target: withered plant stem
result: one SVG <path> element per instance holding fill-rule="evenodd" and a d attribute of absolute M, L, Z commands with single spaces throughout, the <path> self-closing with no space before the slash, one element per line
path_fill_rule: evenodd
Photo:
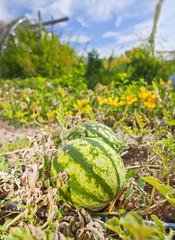
<path fill-rule="evenodd" d="M 144 167 L 155 168 L 161 168 L 161 166 L 159 165 L 147 165 L 143 166 L 141 165 L 137 165 L 135 166 L 125 167 L 126 170 L 130 170 L 140 168 L 144 168 L 142 167 L 146 168 Z"/>
<path fill-rule="evenodd" d="M 149 210 L 151 210 L 156 207 L 162 204 L 168 200 L 166 199 L 163 200 L 151 206 Z M 147 207 L 146 209 L 138 211 L 135 211 L 139 214 L 146 214 L 147 212 Z"/>
<path fill-rule="evenodd" d="M 116 196 L 113 200 L 111 205 L 109 209 L 109 212 L 111 212 L 115 204 L 115 203 L 120 195 L 123 189 L 122 187 Z"/>
<path fill-rule="evenodd" d="M 11 155 L 19 152 L 23 149 L 18 149 L 10 152 L 6 152 L 0 153 L 0 156 Z"/>
<path fill-rule="evenodd" d="M 14 223 L 18 221 L 24 217 L 25 217 L 26 211 L 22 212 L 13 219 L 12 218 L 12 222 L 11 220 L 7 225 L 6 228 L 9 229 L 9 227 L 13 225 Z"/>

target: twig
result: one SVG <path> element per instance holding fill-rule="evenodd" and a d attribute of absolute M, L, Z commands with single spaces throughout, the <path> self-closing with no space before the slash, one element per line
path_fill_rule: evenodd
<path fill-rule="evenodd" d="M 100 216 L 98 215 L 103 216 L 110 216 L 108 215 L 113 216 L 117 216 L 120 214 L 117 212 L 101 212 L 103 213 L 99 212 L 98 214 L 98 212 L 93 215 L 95 216 Z"/>
<path fill-rule="evenodd" d="M 162 201 L 155 204 L 150 207 L 150 210 L 153 209 L 153 208 L 158 206 L 167 201 L 169 200 L 166 199 L 162 200 Z"/>
<path fill-rule="evenodd" d="M 19 149 L 9 152 L 0 153 L 0 156 L 9 155 L 11 155 L 19 152 L 23 149 Z"/>
<path fill-rule="evenodd" d="M 161 168 L 161 166 L 159 165 L 147 165 L 143 166 L 141 165 L 137 165 L 135 166 L 125 167 L 126 170 L 128 170 L 140 168 L 144 167 L 157 168 Z"/>
<path fill-rule="evenodd" d="M 18 215 L 11 221 L 8 223 L 6 227 L 7 229 L 11 226 L 17 221 L 18 221 L 25 216 L 26 211 L 22 212 Z"/>
<path fill-rule="evenodd" d="M 162 204 L 168 200 L 166 199 L 163 200 L 151 206 L 149 210 L 151 210 L 156 207 Z M 147 207 L 146 209 L 138 211 L 135 211 L 139 214 L 142 214 L 147 213 Z"/>
<path fill-rule="evenodd" d="M 148 206 L 146 212 L 147 210 L 147 214 L 149 212 L 151 205 L 154 195 L 155 191 L 155 187 L 153 187 L 151 194 L 151 195 Z"/>

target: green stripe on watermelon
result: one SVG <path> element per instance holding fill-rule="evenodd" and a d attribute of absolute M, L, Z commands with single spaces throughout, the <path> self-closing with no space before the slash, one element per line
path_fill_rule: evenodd
<path fill-rule="evenodd" d="M 58 193 L 62 194 L 66 202 L 70 205 L 74 207 L 79 208 L 83 207 L 87 209 L 95 211 L 104 208 L 109 202 L 117 193 L 124 183 L 125 173 L 123 162 L 117 152 L 108 145 L 98 139 L 86 138 L 81 138 L 70 141 L 59 149 L 52 162 L 51 171 L 52 177 L 57 177 L 58 173 L 65 171 L 69 174 L 69 183 L 67 188 L 60 188 Z"/>
<path fill-rule="evenodd" d="M 116 160 L 113 159 L 113 155 L 110 153 L 108 153 L 101 143 L 101 142 L 99 143 L 98 141 L 94 142 L 91 138 L 84 138 L 84 140 L 92 144 L 95 148 L 99 148 L 99 150 L 103 152 L 105 156 L 109 158 L 114 168 L 116 173 L 116 177 L 117 179 L 118 185 L 116 185 L 117 191 L 119 191 L 120 181 L 118 170 L 116 166 L 114 161 Z"/>
<path fill-rule="evenodd" d="M 97 187 L 98 187 L 100 183 L 102 187 L 103 185 L 103 191 L 107 193 L 109 198 L 113 197 L 113 192 L 110 187 L 102 177 L 101 177 L 93 171 L 94 165 L 94 164 L 87 162 L 86 159 L 82 153 L 80 153 L 79 149 L 77 149 L 73 146 L 71 144 L 67 144 L 62 148 L 64 152 L 70 155 L 74 160 L 74 162 L 80 164 L 81 168 L 86 169 L 86 173 L 89 178 L 93 178 L 97 180 Z M 91 150 L 94 149 L 93 144 L 92 146 L 93 148 L 88 150 L 90 150 L 90 152 L 88 153 L 92 154 Z M 84 138 L 83 140 L 87 141 L 89 140 Z M 94 141 L 91 141 L 91 143 L 93 142 L 94 144 Z M 93 156 L 95 156 L 94 154 L 93 152 Z M 83 148 L 83 145 L 82 146 Z M 97 157 L 97 154 L 96 155 Z"/>
<path fill-rule="evenodd" d="M 84 126 L 78 127 L 77 128 L 74 132 L 70 133 L 71 134 L 67 137 L 71 140 L 76 138 L 87 137 L 94 138 L 98 138 L 102 140 L 108 144 L 116 150 L 117 150 L 121 147 L 121 143 L 120 143 L 112 130 L 107 126 L 101 123 L 96 122 L 92 121 L 94 122 L 87 122 Z"/>

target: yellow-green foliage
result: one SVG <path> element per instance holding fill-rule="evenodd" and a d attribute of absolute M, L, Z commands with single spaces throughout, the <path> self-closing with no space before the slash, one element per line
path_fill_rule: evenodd
<path fill-rule="evenodd" d="M 107 118 L 112 116 L 116 119 L 120 119 L 127 114 L 132 114 L 135 110 L 139 113 L 142 121 L 146 121 L 153 116 L 162 117 L 164 108 L 170 115 L 173 113 L 175 98 L 174 92 L 171 87 L 170 82 L 166 83 L 161 79 L 160 83 L 152 81 L 152 85 L 148 86 L 147 87 L 143 79 L 127 86 L 120 87 L 120 89 L 116 88 L 114 81 L 108 86 L 104 86 L 99 84 L 95 87 L 94 91 L 90 90 L 86 90 L 85 85 L 81 80 L 71 75 L 65 75 L 64 79 L 55 79 L 51 80 L 46 78 L 39 77 L 35 78 L 27 79 L 21 81 L 17 79 L 3 81 L 1 82 L 0 95 L 1 100 L 0 107 L 0 117 L 4 119 L 27 124 L 31 122 L 36 123 L 40 123 L 57 122 L 60 116 L 73 115 L 80 115 L 83 117 L 88 117 L 93 120 L 98 115 L 105 115 Z M 75 84 L 63 88 L 60 84 L 61 81 L 65 81 L 69 82 L 69 76 Z M 28 87 L 32 85 L 32 89 Z M 124 79 L 125 75 L 122 76 Z"/>
<path fill-rule="evenodd" d="M 41 38 L 39 31 L 32 30 L 30 26 L 26 25 L 24 29 L 24 27 L 19 28 L 16 34 L 16 40 L 10 39 L 7 44 L 6 49 L 2 53 L 0 59 L 3 69 L 3 77 L 7 78 L 18 77 L 22 78 L 36 76 L 40 75 L 46 77 L 57 77 L 62 74 L 66 74 L 71 73 L 73 66 L 78 63 L 78 58 L 75 52 L 71 47 L 66 44 L 61 44 L 58 37 L 51 38 L 47 32 L 44 30 Z"/>

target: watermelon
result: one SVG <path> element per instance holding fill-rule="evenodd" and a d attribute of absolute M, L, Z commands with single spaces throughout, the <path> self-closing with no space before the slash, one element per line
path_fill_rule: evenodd
<path fill-rule="evenodd" d="M 101 123 L 95 122 L 97 121 L 93 121 L 91 122 L 87 122 L 82 128 L 82 126 L 78 128 L 73 132 L 69 134 L 68 139 L 71 140 L 76 138 L 87 137 L 94 138 L 98 138 L 105 142 L 109 145 L 116 150 L 118 150 L 121 145 L 114 133 L 109 127 Z"/>
<path fill-rule="evenodd" d="M 71 206 L 77 208 L 84 208 L 93 211 L 97 211 L 104 208 L 117 194 L 123 185 L 125 178 L 125 171 L 123 162 L 116 150 L 115 150 L 107 144 L 99 139 L 93 138 L 81 138 L 72 140 L 63 145 L 57 152 L 52 161 L 51 166 L 51 175 L 53 179 L 58 177 L 58 173 L 66 171 L 68 175 L 69 179 L 68 185 L 61 186 L 58 190 L 59 195 L 62 195 L 65 201 Z"/>

